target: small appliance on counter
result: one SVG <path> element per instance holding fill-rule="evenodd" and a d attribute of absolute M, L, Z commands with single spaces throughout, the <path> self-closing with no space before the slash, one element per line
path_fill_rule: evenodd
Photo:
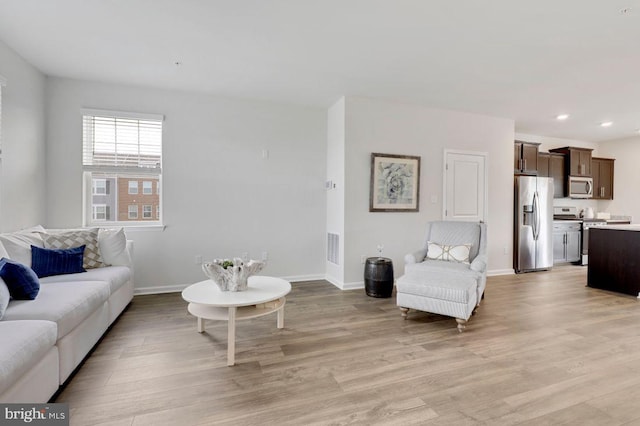
<path fill-rule="evenodd" d="M 595 218 L 595 214 L 593 208 L 589 207 L 587 207 L 581 211 L 581 217 L 584 219 L 593 219 Z"/>

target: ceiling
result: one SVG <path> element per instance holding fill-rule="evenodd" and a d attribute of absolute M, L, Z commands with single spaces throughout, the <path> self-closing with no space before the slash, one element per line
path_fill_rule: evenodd
<path fill-rule="evenodd" d="M 600 141 L 635 136 L 640 126 L 640 0 L 483 0 L 54 0 L 0 0 L 0 39 L 46 75 L 211 93 L 218 95 L 327 107 L 344 95 L 377 98 L 515 119 L 517 132 L 587 141 Z M 568 120 L 559 123 L 554 117 L 561 113 L 572 114 Z M 607 129 L 598 125 L 604 121 L 614 121 Z"/>

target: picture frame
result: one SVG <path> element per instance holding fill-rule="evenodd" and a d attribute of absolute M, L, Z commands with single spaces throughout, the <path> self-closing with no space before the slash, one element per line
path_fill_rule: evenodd
<path fill-rule="evenodd" d="M 420 162 L 421 157 L 416 156 L 375 153 L 371 153 L 370 200 L 369 212 L 419 212 L 419 204 Z"/>

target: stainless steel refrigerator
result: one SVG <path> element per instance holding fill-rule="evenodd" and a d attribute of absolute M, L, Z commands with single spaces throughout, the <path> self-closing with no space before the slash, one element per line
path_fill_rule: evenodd
<path fill-rule="evenodd" d="M 550 269 L 553 265 L 553 203 L 554 191 L 553 178 L 530 176 L 515 176 L 514 237 L 514 268 L 516 273 Z"/>

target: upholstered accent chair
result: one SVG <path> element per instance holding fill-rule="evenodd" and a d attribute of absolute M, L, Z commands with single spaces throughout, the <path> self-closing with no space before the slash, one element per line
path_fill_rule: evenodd
<path fill-rule="evenodd" d="M 456 318 L 458 331 L 462 332 L 468 320 L 483 297 L 486 284 L 487 252 L 486 224 L 475 222 L 445 221 L 427 222 L 424 245 L 421 249 L 406 255 L 404 275 L 396 280 L 397 304 L 400 308 L 402 316 L 406 319 L 410 309 L 450 316 Z"/>

